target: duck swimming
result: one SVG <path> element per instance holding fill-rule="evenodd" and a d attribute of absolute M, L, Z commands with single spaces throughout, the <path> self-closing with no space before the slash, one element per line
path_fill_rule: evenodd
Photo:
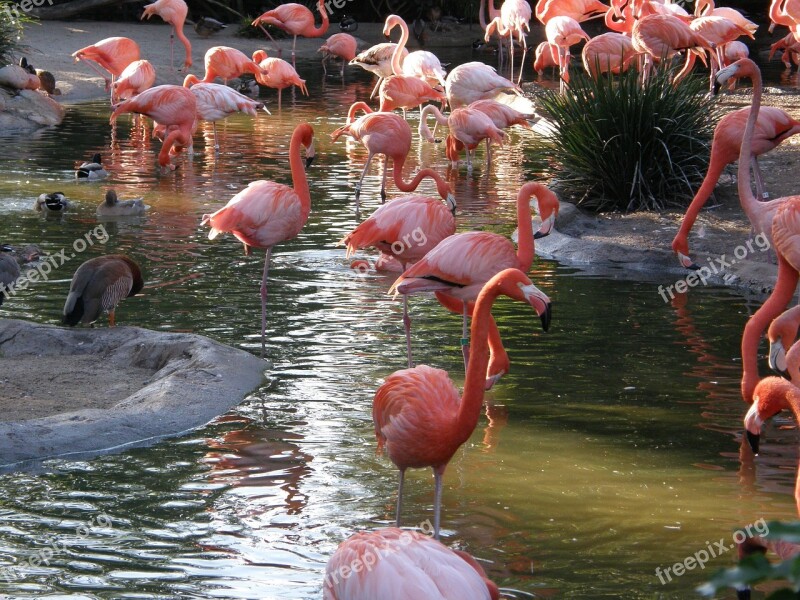
<path fill-rule="evenodd" d="M 48 194 L 41 194 L 36 200 L 34 204 L 34 208 L 36 211 L 48 213 L 64 213 L 69 207 L 69 202 L 66 197 L 61 191 Z"/>
<path fill-rule="evenodd" d="M 141 198 L 123 201 L 118 200 L 117 193 L 113 190 L 108 190 L 105 197 L 105 201 L 98 206 L 97 211 L 97 216 L 143 216 L 148 207 Z"/>
<path fill-rule="evenodd" d="M 79 179 L 96 180 L 104 178 L 108 175 L 101 162 L 101 156 L 99 153 L 95 153 L 90 162 L 85 162 L 78 167 L 75 172 L 75 176 Z"/>

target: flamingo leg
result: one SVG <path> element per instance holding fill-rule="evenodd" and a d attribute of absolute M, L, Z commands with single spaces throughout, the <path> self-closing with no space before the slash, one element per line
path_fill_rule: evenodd
<path fill-rule="evenodd" d="M 438 541 L 440 538 L 440 519 L 441 505 L 442 483 L 443 468 L 434 467 L 435 490 L 434 501 L 434 538 Z"/>
<path fill-rule="evenodd" d="M 212 122 L 212 123 L 214 138 L 214 145 L 215 151 L 219 151 L 220 147 L 218 141 L 217 135 L 216 122 Z"/>
<path fill-rule="evenodd" d="M 380 192 L 381 200 L 381 204 L 385 203 L 387 195 L 386 194 L 386 186 L 388 166 L 388 157 L 385 157 L 382 168 L 382 182 Z M 393 169 L 397 166 L 393 164 Z"/>
<path fill-rule="evenodd" d="M 378 80 L 375 85 L 370 95 L 370 99 L 373 99 L 379 88 L 382 81 L 383 81 L 383 77 L 379 76 Z"/>
<path fill-rule="evenodd" d="M 266 348 L 265 342 L 266 332 L 266 309 L 267 287 L 267 280 L 269 268 L 269 264 L 271 255 L 271 247 L 267 247 L 260 290 L 262 310 L 261 319 L 261 358 L 265 358 Z"/>
<path fill-rule="evenodd" d="M 408 296 L 404 294 L 403 297 L 403 321 L 406 338 L 408 368 L 413 368 L 411 337 L 411 322 L 408 310 Z"/>
<path fill-rule="evenodd" d="M 269 39 L 275 46 L 277 50 L 279 57 L 282 53 L 282 48 L 280 45 L 263 26 L 259 23 L 258 27 L 262 30 Z"/>
<path fill-rule="evenodd" d="M 404 482 L 404 469 L 400 469 L 399 474 L 398 495 L 396 507 L 396 526 L 400 527 L 401 518 L 402 498 Z"/>
<path fill-rule="evenodd" d="M 278 91 L 278 104 L 279 112 L 281 109 L 282 89 L 283 88 L 279 88 Z"/>
<path fill-rule="evenodd" d="M 756 187 L 757 197 L 764 200 L 769 200 L 769 193 L 765 190 L 763 182 L 762 175 L 758 161 L 757 156 L 753 155 L 752 158 L 752 166 Z"/>
<path fill-rule="evenodd" d="M 468 306 L 467 302 L 463 302 L 463 312 L 462 335 L 461 342 L 465 373 L 466 373 L 468 366 L 470 350 L 468 333 L 469 335 L 468 326 Z"/>
<path fill-rule="evenodd" d="M 171 68 L 173 71 L 175 70 L 174 65 L 174 27 L 170 34 L 170 38 L 171 60 Z"/>
<path fill-rule="evenodd" d="M 522 58 L 520 62 L 520 67 L 517 84 L 519 85 L 521 83 L 522 73 L 524 67 L 527 50 L 527 41 L 525 37 L 520 30 L 520 36 L 522 39 L 523 49 L 523 53 Z"/>
<path fill-rule="evenodd" d="M 362 173 L 355 187 L 356 210 L 358 211 L 360 207 L 360 195 L 362 187 L 362 183 L 364 178 L 366 174 L 374 154 L 370 153 L 368 156 L 366 163 L 362 171 Z"/>
<path fill-rule="evenodd" d="M 489 138 L 486 138 L 486 149 L 487 163 L 487 167 L 491 166 L 492 159 L 492 155 L 491 142 Z"/>
<path fill-rule="evenodd" d="M 115 311 L 113 308 L 109 313 L 109 327 L 114 327 L 115 325 Z"/>
<path fill-rule="evenodd" d="M 509 45 L 510 67 L 510 71 L 509 80 L 513 81 L 514 57 L 513 33 L 513 31 L 509 31 Z"/>

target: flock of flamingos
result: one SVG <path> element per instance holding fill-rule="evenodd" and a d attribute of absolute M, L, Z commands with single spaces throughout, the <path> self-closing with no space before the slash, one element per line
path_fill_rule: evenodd
<path fill-rule="evenodd" d="M 761 75 L 738 37 L 754 37 L 757 26 L 733 9 L 714 6 L 713 0 L 698 0 L 694 15 L 667 0 L 613 0 L 610 7 L 596 0 L 539 0 L 533 12 L 527 0 L 505 0 L 499 10 L 482 0 L 479 16 L 487 41 L 495 37 L 511 73 L 508 79 L 481 62 L 468 62 L 446 71 L 432 52 L 405 50 L 409 27 L 395 14 L 386 19 L 384 34 L 399 26 L 400 43 L 382 43 L 357 54 L 357 40 L 345 32 L 330 36 L 320 48 L 326 62 L 334 58 L 374 72 L 379 106 L 375 112 L 366 101 L 352 105 L 346 122 L 331 137 L 349 136 L 368 149 L 368 158 L 355 189 L 356 205 L 373 156 L 384 155 L 381 196 L 385 201 L 388 163 L 392 162 L 392 183 L 405 194 L 382 205 L 343 239 L 349 256 L 358 249 L 375 248 L 382 252 L 379 264 L 402 273 L 391 288 L 402 295 L 409 367 L 389 376 L 374 395 L 373 416 L 377 441 L 400 471 L 395 527 L 358 533 L 342 543 L 327 565 L 323 594 L 328 599 L 499 598 L 499 590 L 473 558 L 439 543 L 442 474 L 451 458 L 476 427 L 485 390 L 497 382 L 510 366 L 491 312 L 493 301 L 501 294 L 531 305 L 547 331 L 551 316 L 550 300 L 526 277 L 534 258 L 534 240 L 550 233 L 559 206 L 556 194 L 539 182 L 524 183 L 517 196 L 518 246 L 503 236 L 487 232 L 456 232 L 455 199 L 447 181 L 433 169 L 421 169 L 408 182 L 401 172 L 413 138 L 405 112 L 434 100 L 449 108 L 447 116 L 431 104 L 420 109 L 420 137 L 435 139 L 426 122 L 430 113 L 447 129 L 446 154 L 454 163 L 466 148 L 468 165 L 479 142 L 503 143 L 509 125 L 529 126 L 534 114 L 520 107 L 522 68 L 514 81 L 514 57 L 521 47 L 524 64 L 532 16 L 542 23 L 547 39 L 534 51 L 534 70 L 557 67 L 563 92 L 568 93 L 570 47 L 583 41 L 582 65 L 593 78 L 637 66 L 643 79 L 661 62 L 678 57 L 686 62 L 675 77 L 685 77 L 698 59 L 709 66 L 712 86 L 747 77 L 753 83 L 752 106 L 724 115 L 715 130 L 708 172 L 672 244 L 683 267 L 697 268 L 689 255 L 688 236 L 699 211 L 710 195 L 724 166 L 738 159 L 738 191 L 743 209 L 756 232 L 766 235 L 778 257 L 778 280 L 771 295 L 747 322 L 742 339 L 743 373 L 740 392 L 749 409 L 743 422 L 754 452 L 764 422 L 785 407 L 800 415 L 800 344 L 793 344 L 800 326 L 800 306 L 783 312 L 792 300 L 800 274 L 800 195 L 767 201 L 756 158 L 800 130 L 800 123 L 778 108 L 761 107 Z M 294 85 L 306 93 L 306 84 L 290 63 L 258 50 L 251 58 L 231 47 L 217 46 L 205 53 L 205 77 L 187 76 L 183 85 L 154 85 L 155 71 L 131 38 L 109 38 L 75 52 L 74 57 L 111 74 L 112 124 L 122 113 L 139 113 L 155 121 L 154 133 L 164 141 L 157 160 L 164 171 L 172 170 L 181 151 L 190 148 L 198 120 L 216 121 L 239 111 L 254 115 L 264 105 L 223 84 L 248 73 L 259 84 L 280 89 Z M 301 233 L 312 206 L 305 172 L 315 155 L 313 127 L 300 122 L 291 137 L 288 157 L 293 186 L 262 180 L 252 182 L 220 209 L 202 217 L 211 238 L 231 232 L 250 254 L 253 248 L 266 250 L 261 288 L 263 354 L 265 345 L 267 282 L 272 247 Z M 464 388 L 461 397 L 445 370 L 413 365 L 407 297 L 416 293 L 434 293 L 446 309 L 463 315 Z M 142 275 L 134 262 L 122 256 L 107 256 L 73 279 L 64 322 L 77 323 L 76 306 L 95 308 L 83 322 L 94 320 L 142 287 Z M 435 483 L 433 536 L 399 528 L 405 469 L 432 467 Z M 316 26 L 313 12 L 298 4 L 284 4 L 259 16 L 252 24 L 274 26 L 294 36 L 321 37 L 330 24 L 323 0 L 318 3 L 323 25 Z M 787 63 L 800 57 L 800 0 L 773 0 L 768 13 L 773 25 L 789 26 L 789 34 L 773 46 Z M 184 0 L 160 0 L 146 7 L 143 18 L 156 14 L 172 25 L 186 50 L 185 67 L 192 66 L 191 45 L 182 30 L 187 11 Z M 768 328 L 770 364 L 783 377 L 758 378 L 758 344 Z M 579 23 L 601 17 L 611 31 L 589 38 Z M 433 179 L 439 198 L 413 193 L 423 179 Z M 533 199 L 543 223 L 535 233 L 530 219 Z M 755 170 L 757 197 L 751 189 L 751 162 Z M 796 497 L 800 513 L 800 478 Z"/>

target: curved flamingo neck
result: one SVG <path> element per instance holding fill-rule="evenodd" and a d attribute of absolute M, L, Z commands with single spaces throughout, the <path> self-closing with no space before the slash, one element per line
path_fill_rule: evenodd
<path fill-rule="evenodd" d="M 433 142 L 434 138 L 432 133 L 427 125 L 427 119 L 429 114 L 433 114 L 435 119 L 439 124 L 446 125 L 448 124 L 448 118 L 444 116 L 438 108 L 431 104 L 428 104 L 421 110 L 420 121 L 418 128 L 419 134 L 429 142 Z"/>
<path fill-rule="evenodd" d="M 303 124 L 296 128 L 291 139 L 289 152 L 290 156 L 290 165 L 294 190 L 300 200 L 302 212 L 305 220 L 307 218 L 311 208 L 310 193 L 306 174 L 301 153 L 303 138 L 309 134 L 310 126 Z"/>
<path fill-rule="evenodd" d="M 682 247 L 678 250 L 685 254 L 688 253 L 688 243 L 687 238 L 701 210 L 713 192 L 717 182 L 725 166 L 722 160 L 718 160 L 716 156 L 712 156 L 705 178 L 686 211 L 675 239 L 682 243 Z"/>
<path fill-rule="evenodd" d="M 368 114 L 373 113 L 373 109 L 369 105 L 362 101 L 359 101 L 352 104 L 349 109 L 346 124 L 352 123 L 355 119 L 355 113 L 361 110 Z"/>
<path fill-rule="evenodd" d="M 308 35 L 305 37 L 320 37 L 326 33 L 329 27 L 329 19 L 328 15 L 326 11 L 324 2 L 320 0 L 317 6 L 322 18 L 321 26 L 317 27 L 314 27 L 312 31 L 312 35 Z"/>
<path fill-rule="evenodd" d="M 754 215 L 759 212 L 759 203 L 751 189 L 751 153 L 753 133 L 759 112 L 762 92 L 762 81 L 759 69 L 752 62 L 748 62 L 747 76 L 751 78 L 753 90 L 750 113 L 747 120 L 741 144 L 738 165 L 738 192 L 741 206 L 751 222 L 755 222 Z"/>
<path fill-rule="evenodd" d="M 530 270 L 535 254 L 533 231 L 531 216 L 530 199 L 535 195 L 538 199 L 542 193 L 543 184 L 535 182 L 529 182 L 524 184 L 518 193 L 517 200 L 518 238 L 517 258 L 519 269 L 526 273 Z"/>
<path fill-rule="evenodd" d="M 437 187 L 437 191 L 444 201 L 447 197 L 447 193 L 442 194 L 442 191 L 447 189 L 447 184 L 441 176 L 433 170 L 429 168 L 425 168 L 418 171 L 411 181 L 405 182 L 402 177 L 402 168 L 404 163 L 404 159 L 400 160 L 394 159 L 393 173 L 394 183 L 399 190 L 405 192 L 412 192 L 416 190 L 424 178 L 430 178 L 434 180 Z"/>
<path fill-rule="evenodd" d="M 192 66 L 191 50 L 192 52 L 191 44 L 189 40 L 185 35 L 183 31 L 183 23 L 181 23 L 180 27 L 174 27 L 176 37 L 180 40 L 184 47 L 186 56 L 185 61 L 185 66 Z"/>
<path fill-rule="evenodd" d="M 397 16 L 397 19 L 393 19 L 391 25 L 391 29 L 398 25 L 401 29 L 401 38 L 397 43 L 393 53 L 391 62 L 392 66 L 392 70 L 395 75 L 401 75 L 403 74 L 400 56 L 406 45 L 409 37 L 409 32 L 406 22 Z"/>

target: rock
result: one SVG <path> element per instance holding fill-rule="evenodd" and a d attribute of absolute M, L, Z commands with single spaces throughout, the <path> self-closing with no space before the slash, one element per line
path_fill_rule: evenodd
<path fill-rule="evenodd" d="M 5 132 L 12 131 L 30 131 L 39 127 L 57 125 L 61 123 L 65 114 L 65 108 L 59 103 L 40 92 L 31 90 L 20 90 L 16 93 L 6 89 L 0 89 L 0 130 Z"/>
<path fill-rule="evenodd" d="M 268 363 L 248 353 L 193 334 L 162 333 L 135 327 L 69 329 L 3 318 L 0 322 L 0 388 L 10 391 L 1 400 L 7 403 L 0 424 L 0 471 L 37 468 L 41 460 L 60 457 L 83 458 L 155 443 L 164 437 L 175 436 L 202 425 L 236 405 L 250 392 L 262 383 Z M 62 367 L 61 375 L 55 376 L 47 365 Z M 9 420 L 12 409 L 19 411 L 18 421 Z M 50 404 L 47 412 L 36 411 L 44 404 Z M 106 378 L 104 383 L 97 382 L 98 375 Z"/>

